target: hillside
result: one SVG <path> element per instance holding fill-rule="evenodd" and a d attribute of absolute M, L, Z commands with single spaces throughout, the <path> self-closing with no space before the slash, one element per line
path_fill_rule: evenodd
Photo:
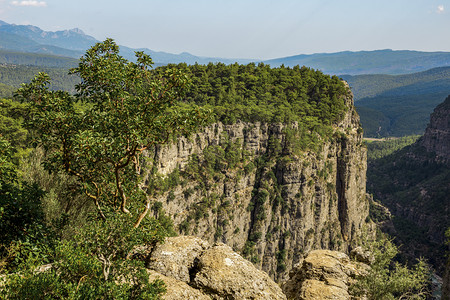
<path fill-rule="evenodd" d="M 334 53 L 323 53 L 307 55 L 300 55 L 269 60 L 264 62 L 275 67 L 284 64 L 286 66 L 304 65 L 318 69 L 328 74 L 348 74 L 352 75 L 371 74 L 402 74 L 418 72 L 441 66 L 450 66 L 450 53 L 446 52 L 431 52 L 382 50 L 366 51 L 353 52 L 349 51 Z"/>
<path fill-rule="evenodd" d="M 366 137 L 385 137 L 392 136 L 396 137 L 417 134 L 423 134 L 428 122 L 429 115 L 436 106 L 447 96 L 450 89 L 450 67 L 441 67 L 417 73 L 404 75 L 374 75 L 342 76 L 350 85 L 355 96 L 356 106 L 361 118 Z"/>
<path fill-rule="evenodd" d="M 445 102 L 436 107 L 431 117 L 431 121 L 424 135 L 416 142 L 384 157 L 369 161 L 367 177 L 368 181 L 368 191 L 390 209 L 394 216 L 393 220 L 395 229 L 391 233 L 395 235 L 398 242 L 406 245 L 402 248 L 409 256 L 410 260 L 414 257 L 424 256 L 431 262 L 438 271 L 442 273 L 445 262 L 444 231 L 450 226 L 449 217 L 450 204 L 449 197 L 450 190 L 449 145 L 450 125 L 448 121 L 450 114 L 450 96 Z"/>
<path fill-rule="evenodd" d="M 74 85 L 80 81 L 78 77 L 74 75 L 68 75 L 68 68 L 57 68 L 33 66 L 17 65 L 0 65 L 0 93 L 1 97 L 11 97 L 14 91 L 18 89 L 22 83 L 28 83 L 40 72 L 46 72 L 52 78 L 52 82 L 50 88 L 54 90 L 64 90 L 74 93 Z"/>
<path fill-rule="evenodd" d="M 20 52 L 10 51 L 4 50 L 0 50 L 0 64 L 15 65 L 35 66 L 44 67 L 56 67 L 68 69 L 77 66 L 77 60 L 73 58 L 68 57 L 64 57 L 47 54 L 26 53 Z"/>

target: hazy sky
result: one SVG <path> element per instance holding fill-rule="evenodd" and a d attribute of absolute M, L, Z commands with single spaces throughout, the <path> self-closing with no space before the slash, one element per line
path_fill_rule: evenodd
<path fill-rule="evenodd" d="M 311 53 L 385 49 L 435 51 L 450 51 L 450 0 L 299 0 L 128 0 L 124 1 L 90 0 L 0 0 L 0 20 L 16 24 L 32 24 L 49 31 L 54 31 L 76 27 L 99 40 L 109 37 L 113 38 L 120 44 L 135 48 L 144 47 L 157 51 L 164 51 L 174 53 L 187 52 L 199 56 L 264 59 Z"/>

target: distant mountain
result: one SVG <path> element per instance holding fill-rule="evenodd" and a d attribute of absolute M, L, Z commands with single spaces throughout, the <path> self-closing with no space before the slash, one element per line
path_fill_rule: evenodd
<path fill-rule="evenodd" d="M 342 76 L 342 78 L 348 82 L 355 96 L 355 105 L 360 116 L 366 137 L 371 137 L 402 136 L 414 134 L 423 134 L 428 122 L 430 114 L 433 110 L 450 92 L 450 67 L 441 67 L 421 72 L 404 75 L 372 75 Z"/>
<path fill-rule="evenodd" d="M 22 25 L 6 24 L 3 22 L 0 27 L 0 32 L 5 32 L 26 38 L 27 38 L 39 44 L 54 46 L 71 50 L 84 51 L 96 43 L 96 39 L 87 35 L 81 30 L 76 28 L 68 30 L 52 32 L 44 31 L 38 27 L 30 25 Z"/>
<path fill-rule="evenodd" d="M 296 65 L 303 65 L 317 69 L 319 69 L 325 73 L 330 74 L 348 74 L 352 75 L 369 74 L 404 74 L 422 71 L 437 67 L 446 66 L 450 66 L 450 52 L 429 52 L 409 51 L 378 50 L 374 51 L 365 51 L 353 52 L 349 51 L 334 53 L 325 53 L 306 55 L 300 55 L 263 61 L 272 66 L 278 66 L 283 65 L 292 67 Z"/>
<path fill-rule="evenodd" d="M 30 25 L 15 25 L 0 21 L 0 49 L 33 53 L 48 54 L 78 58 L 83 55 L 86 50 L 99 41 L 93 37 L 85 34 L 82 30 L 76 28 L 74 29 L 52 32 L 48 31 L 44 31 L 38 27 Z M 151 56 L 156 66 L 171 63 L 206 64 L 210 62 L 215 62 L 232 63 L 236 62 L 243 63 L 248 63 L 252 60 L 236 59 L 229 59 L 206 57 L 200 57 L 184 52 L 180 54 L 173 54 L 165 52 L 154 51 L 146 48 L 134 49 L 124 46 L 120 46 L 122 56 L 129 60 L 135 60 L 134 51 L 143 51 Z"/>
<path fill-rule="evenodd" d="M 347 74 L 351 75 L 370 74 L 404 74 L 418 72 L 437 67 L 450 66 L 450 52 L 430 52 L 408 51 L 378 50 L 372 51 L 325 53 L 306 55 L 299 55 L 262 61 L 273 67 L 283 65 L 291 67 L 298 65 L 318 69 L 328 74 Z M 43 30 L 38 27 L 30 25 L 13 25 L 0 20 L 0 49 L 33 53 L 47 54 L 70 57 L 78 59 L 88 48 L 98 42 L 94 37 L 85 34 L 82 30 L 78 28 L 52 32 Z M 134 50 L 143 51 L 151 56 L 156 66 L 172 63 L 204 64 L 221 62 L 227 64 L 237 62 L 243 64 L 253 62 L 257 63 L 262 62 L 256 59 L 231 59 L 212 57 L 200 57 L 185 52 L 178 54 L 156 51 L 147 48 L 135 49 L 120 45 L 122 55 L 129 60 L 134 60 Z"/>
<path fill-rule="evenodd" d="M 12 33 L 4 32 L 0 31 L 0 49 L 8 51 L 22 52 L 27 53 L 43 54 L 69 57 L 73 58 L 77 58 L 81 57 L 84 51 L 77 51 L 63 48 L 51 45 L 40 44 L 26 37 L 20 36 Z M 4 26 L 0 26 L 0 30 L 1 28 Z"/>

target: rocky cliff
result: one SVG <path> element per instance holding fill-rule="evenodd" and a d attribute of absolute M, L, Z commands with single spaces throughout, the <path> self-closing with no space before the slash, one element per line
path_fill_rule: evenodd
<path fill-rule="evenodd" d="M 346 97 L 346 104 L 348 109 L 344 118 L 321 135 L 309 131 L 296 123 L 287 124 L 247 123 L 239 121 L 230 125 L 216 123 L 189 137 L 181 137 L 171 144 L 159 147 L 153 152 L 148 154 L 149 162 L 142 170 L 152 170 L 144 174 L 147 186 L 155 200 L 153 207 L 155 216 L 164 213 L 170 215 L 180 233 L 198 236 L 210 242 L 220 241 L 230 246 L 278 281 L 285 279 L 292 266 L 300 261 L 304 253 L 321 248 L 348 251 L 349 247 L 362 232 L 367 220 L 369 206 L 366 194 L 366 150 L 362 143 L 362 132 L 357 114 L 354 109 L 351 97 Z"/>
<path fill-rule="evenodd" d="M 450 162 L 450 95 L 444 102 L 437 106 L 433 112 L 430 117 L 430 122 L 426 130 L 424 135 L 419 142 L 420 144 L 424 146 L 427 152 L 436 153 L 436 160 L 441 160 L 445 162 Z"/>

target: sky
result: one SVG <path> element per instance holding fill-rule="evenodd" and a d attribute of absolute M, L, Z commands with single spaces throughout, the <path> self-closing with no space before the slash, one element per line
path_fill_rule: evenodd
<path fill-rule="evenodd" d="M 431 51 L 450 51 L 450 0 L 275 0 L 128 0 L 124 1 L 102 0 L 0 0 L 0 19 L 8 23 L 22 25 L 35 25 L 46 31 L 54 31 L 77 28 L 99 40 L 103 40 L 108 37 L 113 38 L 119 44 L 134 48 L 148 48 L 152 50 L 174 53 L 188 52 L 198 56 L 232 58 L 268 59 L 304 54 L 385 49 Z"/>

